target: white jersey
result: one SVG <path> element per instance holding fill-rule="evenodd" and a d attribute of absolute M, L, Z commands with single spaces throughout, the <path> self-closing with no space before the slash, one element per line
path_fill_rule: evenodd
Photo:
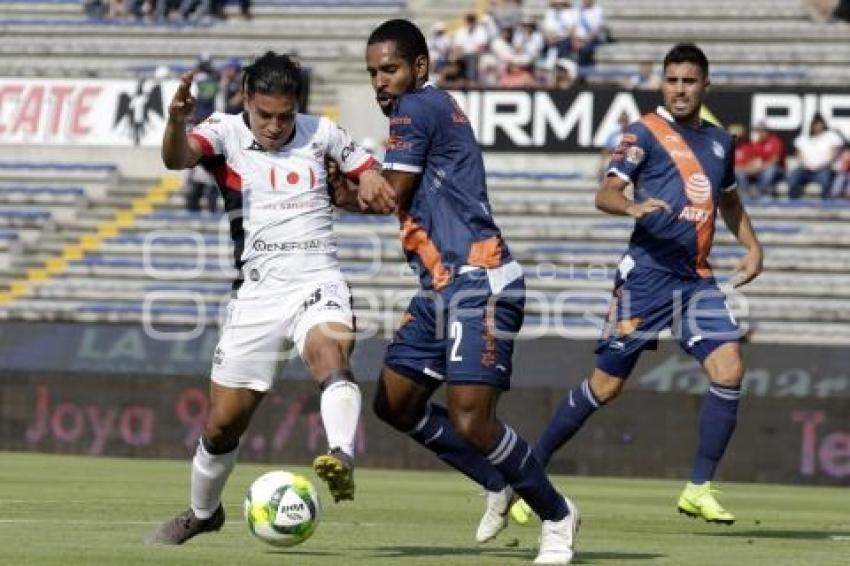
<path fill-rule="evenodd" d="M 236 248 L 236 263 L 246 277 L 256 281 L 270 275 L 283 282 L 301 281 L 319 272 L 339 269 L 336 242 L 332 229 L 333 209 L 328 191 L 324 158 L 329 156 L 338 162 L 343 173 L 354 178 L 376 162 L 368 152 L 354 142 L 346 131 L 327 118 L 297 114 L 293 139 L 276 152 L 265 151 L 256 141 L 247 123 L 247 116 L 215 113 L 188 134 L 201 145 L 205 158 L 216 158 L 221 162 L 212 169 L 225 196 L 225 205 L 231 218 L 231 232 Z"/>

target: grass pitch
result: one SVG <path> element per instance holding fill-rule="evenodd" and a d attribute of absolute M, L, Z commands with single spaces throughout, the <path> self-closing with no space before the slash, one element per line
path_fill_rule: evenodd
<path fill-rule="evenodd" d="M 499 538 L 485 545 L 476 545 L 473 536 L 484 503 L 477 487 L 457 473 L 357 470 L 358 490 L 355 503 L 333 504 L 326 490 L 305 467 L 290 467 L 313 478 L 323 497 L 324 515 L 315 536 L 303 545 L 290 549 L 274 549 L 252 538 L 241 516 L 242 495 L 253 479 L 274 466 L 238 464 L 224 495 L 228 522 L 220 533 L 203 535 L 180 547 L 154 547 L 141 544 L 142 537 L 159 523 L 187 507 L 189 462 L 0 453 L 0 564 L 13 566 L 76 565 L 360 565 L 528 565 L 536 554 L 539 522 L 523 527 L 512 524 Z M 740 484 L 723 484 L 722 502 L 739 517 L 733 527 L 707 524 L 678 515 L 674 507 L 681 481 L 556 477 L 557 486 L 577 502 L 583 518 L 575 564 L 725 566 L 850 565 L 850 492 L 846 489 Z"/>

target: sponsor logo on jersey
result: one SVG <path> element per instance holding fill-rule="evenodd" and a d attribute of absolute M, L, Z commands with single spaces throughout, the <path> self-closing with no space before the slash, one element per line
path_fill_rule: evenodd
<path fill-rule="evenodd" d="M 695 159 L 695 156 L 692 151 L 688 149 L 681 150 L 673 149 L 669 151 L 670 156 L 675 160 L 688 160 Z"/>
<path fill-rule="evenodd" d="M 412 124 L 412 119 L 408 116 L 397 116 L 390 118 L 390 126 L 403 125 L 408 125 Z"/>
<path fill-rule="evenodd" d="M 685 206 L 679 216 L 678 219 L 697 223 L 701 223 L 707 220 L 709 216 L 709 211 L 700 208 L 689 206 Z"/>
<path fill-rule="evenodd" d="M 354 141 L 353 141 L 343 149 L 341 153 L 342 162 L 346 162 L 354 151 L 355 151 L 357 147 Z"/>
<path fill-rule="evenodd" d="M 726 154 L 726 153 L 723 147 L 719 142 L 715 140 L 712 144 L 712 150 L 715 155 L 720 159 L 724 159 Z"/>
<path fill-rule="evenodd" d="M 256 240 L 253 244 L 253 249 L 258 252 L 292 253 L 293 252 L 314 252 L 319 251 L 323 252 L 328 250 L 332 247 L 327 241 L 320 239 L 311 240 L 296 242 L 267 242 L 263 240 Z"/>
<path fill-rule="evenodd" d="M 316 289 L 303 303 L 303 309 L 306 310 L 321 301 L 322 297 L 322 289 Z"/>
<path fill-rule="evenodd" d="M 388 151 L 408 151 L 412 150 L 413 143 L 408 141 L 403 138 L 405 137 L 394 134 L 389 137 L 387 144 Z"/>
<path fill-rule="evenodd" d="M 625 158 L 627 162 L 636 165 L 640 164 L 643 160 L 645 156 L 644 150 L 640 146 L 633 145 L 626 150 Z"/>
<path fill-rule="evenodd" d="M 224 361 L 224 351 L 220 347 L 216 347 L 213 357 L 213 365 L 222 365 Z"/>
<path fill-rule="evenodd" d="M 691 202 L 700 204 L 709 201 L 711 197 L 711 181 L 702 173 L 692 173 L 685 182 L 685 191 L 688 198 Z"/>

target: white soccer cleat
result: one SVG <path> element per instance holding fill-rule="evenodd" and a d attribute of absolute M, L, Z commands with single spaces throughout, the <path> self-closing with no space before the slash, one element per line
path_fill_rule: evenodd
<path fill-rule="evenodd" d="M 539 553 L 533 563 L 539 565 L 566 565 L 570 563 L 573 557 L 575 540 L 580 523 L 580 517 L 577 507 L 570 499 L 564 497 L 570 513 L 563 519 L 559 521 L 543 521 L 540 548 Z"/>
<path fill-rule="evenodd" d="M 482 543 L 492 540 L 503 530 L 508 526 L 510 508 L 514 500 L 514 494 L 513 490 L 510 486 L 506 486 L 503 490 L 496 492 L 486 491 L 486 508 L 484 514 L 481 519 L 477 530 L 476 537 L 477 542 Z"/>

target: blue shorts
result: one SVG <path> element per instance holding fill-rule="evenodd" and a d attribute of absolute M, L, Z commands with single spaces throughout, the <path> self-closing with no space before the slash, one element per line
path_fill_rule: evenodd
<path fill-rule="evenodd" d="M 522 326 L 525 301 L 525 284 L 518 265 L 514 263 L 521 274 L 495 294 L 486 270 L 481 269 L 458 276 L 451 285 L 439 291 L 421 291 L 411 301 L 386 353 L 384 364 L 401 375 L 427 385 L 435 385 L 445 382 L 453 384 L 486 384 L 505 390 L 509 389 L 515 336 Z"/>
<path fill-rule="evenodd" d="M 718 287 L 714 278 L 686 279 L 670 273 L 647 268 L 635 267 L 624 278 L 618 273 L 605 329 L 596 349 L 596 367 L 613 376 L 627 378 L 633 369 L 642 351 L 646 349 L 656 349 L 658 333 L 668 326 L 685 351 L 702 363 L 709 354 L 726 342 L 738 342 L 740 338 L 739 328 L 726 303 L 726 297 Z"/>

